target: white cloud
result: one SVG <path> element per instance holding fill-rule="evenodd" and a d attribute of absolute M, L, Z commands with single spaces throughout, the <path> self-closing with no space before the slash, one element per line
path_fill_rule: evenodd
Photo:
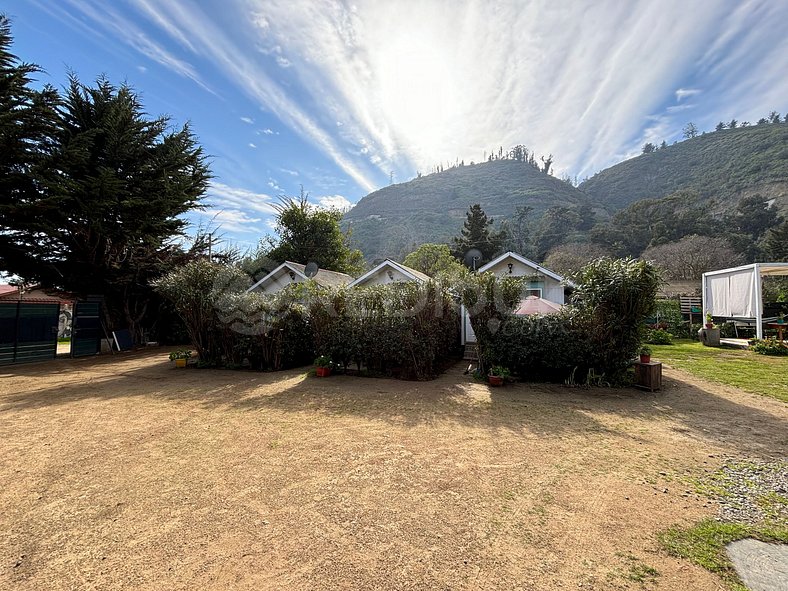
<path fill-rule="evenodd" d="M 278 134 L 278 132 L 274 132 L 272 129 L 268 128 L 262 130 L 262 133 L 268 135 Z"/>
<path fill-rule="evenodd" d="M 439 162 L 481 160 L 485 151 L 522 142 L 540 154 L 554 153 L 556 173 L 569 172 L 583 177 L 637 151 L 645 138 L 678 134 L 690 119 L 703 130 L 729 118 L 756 120 L 772 109 L 788 109 L 788 37 L 783 33 L 788 11 L 785 2 L 746 0 L 738 3 L 674 0 L 600 0 L 594 3 L 547 0 L 455 3 L 449 0 L 385 2 L 318 2 L 314 0 L 229 0 L 221 5 L 221 26 L 205 2 L 130 0 L 143 16 L 193 57 L 225 76 L 232 91 L 245 95 L 324 154 L 360 187 L 371 190 L 394 169 L 402 179 Z M 192 65 L 164 47 L 96 0 L 67 0 L 86 16 L 132 47 L 183 76 L 205 84 Z"/>
<path fill-rule="evenodd" d="M 284 173 L 295 177 L 299 176 L 299 172 L 297 171 L 284 168 L 280 168 L 279 170 Z"/>
<path fill-rule="evenodd" d="M 268 215 L 275 213 L 275 209 L 271 206 L 272 196 L 262 193 L 258 193 L 245 189 L 236 187 L 232 187 L 217 181 L 212 181 L 207 191 L 206 202 L 213 209 L 246 210 Z"/>
<path fill-rule="evenodd" d="M 246 212 L 235 209 L 207 209 L 202 214 L 201 218 L 207 227 L 215 227 L 221 231 L 225 231 L 237 233 L 259 233 L 259 224 L 262 218 L 256 217 L 252 217 Z"/>
<path fill-rule="evenodd" d="M 186 36 L 190 39 L 198 54 L 206 58 L 240 90 L 316 146 L 331 158 L 337 166 L 364 188 L 372 190 L 375 186 L 364 169 L 347 157 L 336 138 L 332 137 L 313 116 L 301 107 L 284 88 L 275 82 L 264 68 L 248 50 L 249 45 L 254 45 L 255 39 L 249 37 L 250 30 L 229 31 L 227 27 L 220 26 L 198 6 L 184 0 L 172 0 L 157 5 L 158 13 L 154 18 L 140 5 L 142 14 L 172 37 Z M 265 23 L 270 23 L 269 15 L 253 7 L 237 15 L 239 22 L 248 27 L 252 19 L 252 30 L 257 36 L 267 34 Z M 222 10 L 230 11 L 223 3 Z M 314 15 L 314 7 L 309 11 Z M 229 4 L 233 9 L 238 6 Z"/>
<path fill-rule="evenodd" d="M 96 4 L 91 0 L 67 0 L 73 7 L 94 21 L 102 25 L 123 41 L 147 57 L 172 71 L 193 81 L 207 91 L 216 94 L 203 80 L 191 64 L 177 57 L 158 43 L 149 38 L 145 33 L 131 22 L 113 10 L 109 4 L 105 3 Z M 147 12 L 149 8 L 144 0 L 137 0 L 140 7 Z"/>
<path fill-rule="evenodd" d="M 353 205 L 346 197 L 336 194 L 338 195 L 328 195 L 315 198 L 319 207 L 326 209 L 333 208 L 342 211 L 348 211 Z"/>
<path fill-rule="evenodd" d="M 288 59 L 281 56 L 277 56 L 276 61 L 279 66 L 283 68 L 287 68 L 291 66 L 291 62 Z"/>
<path fill-rule="evenodd" d="M 680 88 L 675 91 L 676 100 L 679 102 L 685 98 L 694 96 L 700 93 L 702 91 L 699 89 L 688 89 Z"/>
<path fill-rule="evenodd" d="M 251 148 L 255 149 L 258 147 L 255 144 L 250 142 L 249 144 L 248 142 L 248 146 Z"/>
<path fill-rule="evenodd" d="M 140 73 L 144 73 L 143 74 L 147 72 L 147 68 L 145 66 L 139 65 L 138 67 L 137 65 L 137 69 Z"/>
<path fill-rule="evenodd" d="M 247 124 L 254 124 L 254 120 L 252 118 L 244 116 L 243 116 L 239 119 L 243 122 Z"/>

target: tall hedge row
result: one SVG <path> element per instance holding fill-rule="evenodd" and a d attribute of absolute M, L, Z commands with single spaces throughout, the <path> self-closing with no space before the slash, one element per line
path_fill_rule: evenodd
<path fill-rule="evenodd" d="M 319 289 L 313 290 L 310 300 L 310 315 L 315 345 L 318 354 L 330 356 L 334 362 L 345 368 L 367 369 L 377 373 L 409 379 L 427 379 L 436 375 L 457 350 L 460 322 L 456 305 L 447 291 L 437 284 L 430 282 L 425 284 L 407 283 L 332 291 Z"/>
<path fill-rule="evenodd" d="M 171 301 L 183 319 L 202 365 L 231 367 L 248 366 L 257 369 L 280 369 L 308 364 L 317 356 L 328 355 L 338 367 L 363 369 L 376 373 L 408 379 L 425 379 L 434 377 L 458 349 L 460 323 L 456 305 L 446 288 L 431 282 L 422 285 L 411 283 L 351 289 L 325 289 L 312 284 L 295 284 L 274 295 L 246 292 L 249 282 L 248 277 L 236 267 L 217 265 L 204 260 L 190 263 L 166 276 L 157 283 L 157 289 Z"/>

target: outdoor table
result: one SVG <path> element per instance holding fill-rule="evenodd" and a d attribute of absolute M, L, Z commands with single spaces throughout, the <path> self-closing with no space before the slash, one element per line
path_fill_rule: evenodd
<path fill-rule="evenodd" d="M 777 328 L 778 332 L 778 337 L 781 342 L 783 341 L 783 328 L 788 323 L 782 322 L 769 322 L 771 323 L 767 323 L 767 327 L 770 327 Z"/>

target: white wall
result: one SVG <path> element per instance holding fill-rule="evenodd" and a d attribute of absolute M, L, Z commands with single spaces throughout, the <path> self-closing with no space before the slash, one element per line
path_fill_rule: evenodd
<path fill-rule="evenodd" d="M 407 282 L 413 280 L 394 267 L 385 266 L 370 276 L 361 283 L 356 285 L 359 287 L 365 287 L 377 285 L 383 285 L 395 282 Z M 388 276 L 391 271 L 392 277 Z"/>
<path fill-rule="evenodd" d="M 291 279 L 290 274 L 290 269 L 286 268 L 283 268 L 267 281 L 254 289 L 256 291 L 268 294 L 273 294 L 278 292 L 285 288 L 288 285 L 304 281 L 303 277 L 295 273 L 295 279 Z"/>

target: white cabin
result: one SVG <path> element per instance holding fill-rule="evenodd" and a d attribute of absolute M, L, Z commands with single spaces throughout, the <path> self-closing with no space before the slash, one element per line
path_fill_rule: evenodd
<path fill-rule="evenodd" d="M 514 252 L 506 252 L 478 269 L 478 273 L 491 272 L 500 277 L 527 277 L 531 278 L 525 287 L 522 297 L 535 296 L 560 304 L 565 304 L 565 295 L 564 290 L 566 283 L 563 277 L 548 269 Z M 469 316 L 463 307 L 461 314 L 462 329 L 461 340 L 462 344 L 475 343 L 476 339 L 472 329 Z"/>

